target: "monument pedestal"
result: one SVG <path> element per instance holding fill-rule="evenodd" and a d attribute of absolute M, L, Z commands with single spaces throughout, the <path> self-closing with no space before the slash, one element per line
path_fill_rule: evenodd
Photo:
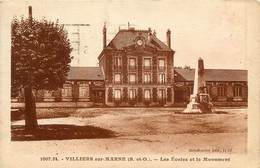
<path fill-rule="evenodd" d="M 190 102 L 187 106 L 187 108 L 182 112 L 185 113 L 202 113 L 202 111 L 200 110 L 198 105 L 200 104 L 195 102 Z"/>
<path fill-rule="evenodd" d="M 187 108 L 182 112 L 185 113 L 212 113 L 211 109 L 212 105 L 209 101 L 209 95 L 204 93 L 202 93 L 197 96 L 195 96 L 191 95 L 191 101 L 187 106 Z"/>

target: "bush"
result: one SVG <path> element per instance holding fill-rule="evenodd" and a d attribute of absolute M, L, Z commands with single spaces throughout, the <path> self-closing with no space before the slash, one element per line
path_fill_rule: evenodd
<path fill-rule="evenodd" d="M 147 106 L 149 106 L 151 103 L 151 101 L 144 101 L 144 105 Z"/>
<path fill-rule="evenodd" d="M 166 102 L 167 101 L 161 100 L 163 101 L 159 101 L 159 105 L 162 107 L 165 106 Z"/>
<path fill-rule="evenodd" d="M 218 98 L 216 97 L 212 97 L 212 101 L 214 102 L 218 101 Z"/>
<path fill-rule="evenodd" d="M 115 107 L 119 107 L 119 106 L 121 103 L 121 101 L 115 101 L 114 104 Z"/>
<path fill-rule="evenodd" d="M 212 105 L 211 103 L 204 102 L 200 102 L 202 103 L 199 103 L 198 108 L 204 113 L 212 113 L 211 109 Z"/>
<path fill-rule="evenodd" d="M 129 105 L 132 107 L 134 107 L 136 103 L 136 101 L 129 101 Z"/>
<path fill-rule="evenodd" d="M 228 97 L 227 100 L 227 102 L 233 102 L 233 98 L 232 97 Z"/>

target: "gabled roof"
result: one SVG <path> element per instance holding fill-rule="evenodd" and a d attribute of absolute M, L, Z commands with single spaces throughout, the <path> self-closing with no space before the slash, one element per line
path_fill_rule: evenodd
<path fill-rule="evenodd" d="M 104 76 L 101 68 L 99 67 L 70 67 L 70 70 L 67 77 L 67 80 L 104 80 Z"/>
<path fill-rule="evenodd" d="M 112 49 L 123 50 L 125 46 L 126 47 L 131 46 L 135 44 L 134 41 L 136 37 L 140 36 L 144 38 L 145 40 L 145 44 L 152 47 L 157 49 L 159 51 L 174 51 L 170 48 L 156 37 L 156 36 L 150 33 L 152 32 L 148 30 L 144 30 L 126 29 L 121 29 L 116 35 L 110 42 L 106 47 L 105 49 L 112 50 Z M 150 40 L 148 40 L 148 34 L 150 34 Z"/>
<path fill-rule="evenodd" d="M 226 69 L 205 69 L 205 80 L 208 81 L 238 81 L 236 82 L 240 81 L 240 82 L 244 81 L 248 81 L 247 72 L 247 70 Z M 188 81 L 194 81 L 195 69 L 180 69 L 176 68 L 175 71 L 175 81 L 179 82 Z"/>

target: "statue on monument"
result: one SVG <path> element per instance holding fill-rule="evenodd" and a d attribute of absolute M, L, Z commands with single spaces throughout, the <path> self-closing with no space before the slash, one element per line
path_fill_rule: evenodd
<path fill-rule="evenodd" d="M 211 108 L 212 107 L 212 103 L 210 103 L 209 96 L 209 94 L 207 93 L 205 77 L 204 72 L 204 63 L 202 58 L 199 58 L 198 61 L 198 65 L 195 70 L 194 85 L 193 93 L 190 97 L 190 102 L 187 106 L 187 108 L 182 112 L 185 113 L 212 113 Z"/>

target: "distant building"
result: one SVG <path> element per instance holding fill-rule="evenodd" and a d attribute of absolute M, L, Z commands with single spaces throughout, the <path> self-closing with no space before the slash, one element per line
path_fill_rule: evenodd
<path fill-rule="evenodd" d="M 207 91 L 210 95 L 212 101 L 214 105 L 225 106 L 246 106 L 248 100 L 247 70 L 222 69 L 205 69 L 205 78 L 207 87 Z M 174 80 L 175 82 L 175 104 L 181 104 L 189 101 L 189 97 L 193 92 L 193 86 L 195 70 L 193 69 L 181 69 L 175 68 L 175 76 Z"/>
<path fill-rule="evenodd" d="M 103 69 L 105 74 L 106 104 L 113 107 L 114 105 L 121 106 L 136 105 L 140 106 L 144 105 L 157 104 L 174 105 L 174 86 L 173 82 L 174 72 L 174 57 L 173 59 L 174 52 L 171 48 L 171 33 L 169 29 L 166 33 L 167 42 L 167 46 L 157 38 L 155 33 L 152 34 L 151 29 L 145 30 L 136 30 L 132 28 L 120 30 L 107 46 L 106 44 L 106 27 L 104 27 L 103 32 L 103 50 L 98 58 L 100 67 Z"/>

